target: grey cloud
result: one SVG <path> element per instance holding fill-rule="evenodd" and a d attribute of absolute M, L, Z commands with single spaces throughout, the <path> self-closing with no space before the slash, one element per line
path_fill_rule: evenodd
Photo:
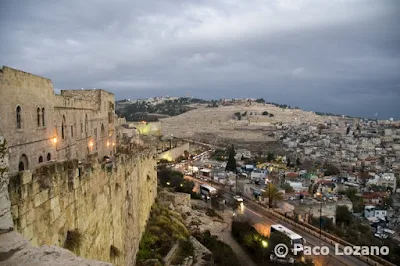
<path fill-rule="evenodd" d="M 146 97 L 166 94 L 185 95 L 188 90 L 194 96 L 206 98 L 245 97 L 260 97 L 312 110 L 345 112 L 349 114 L 370 116 L 370 104 L 383 118 L 394 117 L 400 120 L 400 110 L 394 102 L 400 102 L 400 34 L 398 30 L 400 5 L 399 1 L 347 0 L 310 0 L 298 1 L 284 0 L 264 1 L 260 0 L 242 1 L 209 0 L 195 1 L 131 1 L 125 0 L 111 1 L 69 1 L 61 3 L 52 1 L 27 1 L 2 1 L 0 5 L 1 38 L 0 63 L 51 78 L 56 88 L 102 87 L 113 91 L 118 98 Z"/>

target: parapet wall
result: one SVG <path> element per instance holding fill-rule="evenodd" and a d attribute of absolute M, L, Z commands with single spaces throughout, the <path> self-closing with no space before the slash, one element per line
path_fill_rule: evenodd
<path fill-rule="evenodd" d="M 167 151 L 163 152 L 158 155 L 158 159 L 162 159 L 170 161 L 172 161 L 178 158 L 179 157 L 184 155 L 184 151 L 188 151 L 190 150 L 189 143 L 187 142 L 177 147 L 171 149 Z"/>
<path fill-rule="evenodd" d="M 94 101 L 91 101 L 86 99 L 82 99 L 65 96 L 59 95 L 55 95 L 54 102 L 54 108 L 63 109 L 68 109 L 89 110 L 99 110 L 99 103 Z"/>
<path fill-rule="evenodd" d="M 115 158 L 114 164 L 100 164 L 95 157 L 89 158 L 89 162 L 80 164 L 75 160 L 44 165 L 33 174 L 29 171 L 25 171 L 16 176 L 10 178 L 9 191 L 11 202 L 11 211 L 14 222 L 14 228 L 34 245 L 50 245 L 63 246 L 68 243 L 75 247 L 74 253 L 85 258 L 111 262 L 115 265 L 134 265 L 140 239 L 157 193 L 157 184 L 155 150 L 151 149 L 135 153 L 134 155 L 120 155 Z M 65 242 L 68 234 L 70 240 Z"/>

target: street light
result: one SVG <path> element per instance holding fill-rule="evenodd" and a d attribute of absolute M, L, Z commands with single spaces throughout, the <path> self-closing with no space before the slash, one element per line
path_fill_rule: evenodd
<path fill-rule="evenodd" d="M 268 246 L 268 242 L 264 240 L 262 240 L 261 243 L 263 248 L 262 251 L 262 261 L 264 265 L 265 250 Z"/>
<path fill-rule="evenodd" d="M 268 246 L 268 242 L 264 240 L 262 240 L 261 243 L 263 247 L 263 248 L 267 248 Z"/>

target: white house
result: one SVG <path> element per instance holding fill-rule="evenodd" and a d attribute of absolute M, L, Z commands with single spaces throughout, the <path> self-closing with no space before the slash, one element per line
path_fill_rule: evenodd
<path fill-rule="evenodd" d="M 364 217 L 368 219 L 372 218 L 383 219 L 381 220 L 386 220 L 387 215 L 387 211 L 386 210 L 382 210 L 375 206 L 370 205 L 366 205 L 364 211 Z"/>
<path fill-rule="evenodd" d="M 395 179 L 394 173 L 384 173 L 379 176 L 380 175 L 375 175 L 375 177 L 367 182 L 367 185 L 375 185 L 385 187 L 389 187 L 393 189 L 393 191 L 396 191 L 397 186 L 396 181 L 396 177 Z"/>
<path fill-rule="evenodd" d="M 252 171 L 250 175 L 251 180 L 258 180 L 265 179 L 267 175 L 268 171 L 263 169 L 256 169 Z"/>
<path fill-rule="evenodd" d="M 204 168 L 200 170 L 200 177 L 205 178 L 212 178 L 212 170 L 207 168 Z"/>
<path fill-rule="evenodd" d="M 303 187 L 303 183 L 301 182 L 285 182 L 287 183 L 292 187 L 294 191 L 299 192 L 297 191 L 302 191 L 306 188 Z"/>

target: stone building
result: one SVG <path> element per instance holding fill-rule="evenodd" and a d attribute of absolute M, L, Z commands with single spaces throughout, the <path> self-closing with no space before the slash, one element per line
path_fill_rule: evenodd
<path fill-rule="evenodd" d="M 3 133 L 4 138 L 8 141 L 10 165 L 9 166 L 10 172 L 33 169 L 39 165 L 48 161 L 63 160 L 75 158 L 84 159 L 88 154 L 97 153 L 101 156 L 112 155 L 115 143 L 115 98 L 113 94 L 102 90 L 62 90 L 60 94 L 54 94 L 52 80 L 4 66 L 0 70 L 0 129 Z"/>

